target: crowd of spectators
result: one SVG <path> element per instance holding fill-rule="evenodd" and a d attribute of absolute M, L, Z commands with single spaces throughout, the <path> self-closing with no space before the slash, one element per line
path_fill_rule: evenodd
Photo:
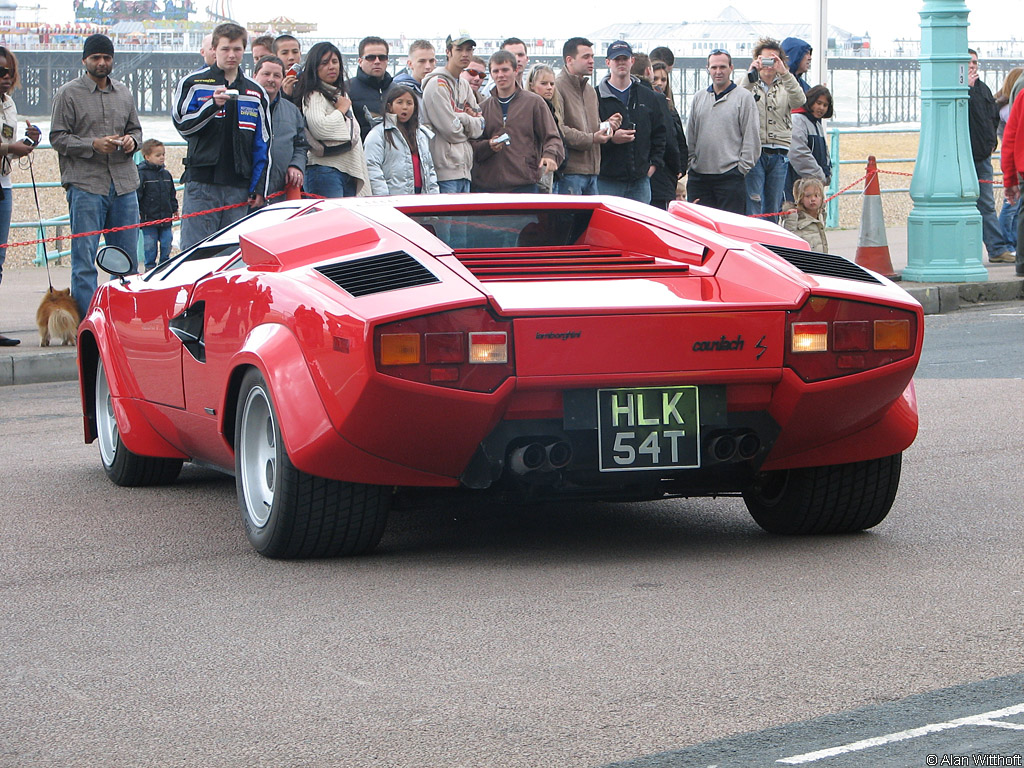
<path fill-rule="evenodd" d="M 640 54 L 626 41 L 616 40 L 603 52 L 607 76 L 593 83 L 596 53 L 592 42 L 580 36 L 565 41 L 559 71 L 542 64 L 530 68 L 527 44 L 509 37 L 487 61 L 475 54 L 476 42 L 465 33 L 447 37 L 442 66 L 431 42 L 417 39 L 409 46 L 404 70 L 392 77 L 390 43 L 373 35 L 360 41 L 354 78 L 347 75 L 342 52 L 330 42 L 316 43 L 303 58 L 300 42 L 289 34 L 252 39 L 253 77 L 242 71 L 248 36 L 244 27 L 224 22 L 201 42 L 201 66 L 176 84 L 172 122 L 186 142 L 181 247 L 186 248 L 290 188 L 323 197 L 480 192 L 618 195 L 665 209 L 674 198 L 776 221 L 824 251 L 823 196 L 833 174 L 821 122 L 833 116 L 833 98 L 827 87 L 806 82 L 814 51 L 800 38 L 757 40 L 749 69 L 736 84 L 731 53 L 717 48 L 707 56 L 708 87 L 693 94 L 685 131 L 670 87 L 674 56 L 665 46 Z M 55 96 L 49 141 L 58 152 L 73 234 L 142 224 L 146 269 L 169 258 L 171 219 L 178 207 L 161 142 L 144 142 L 133 97 L 124 84 L 111 77 L 115 50 L 109 37 L 95 33 L 84 42 L 84 75 L 64 85 Z M 1005 201 L 997 217 L 991 185 L 983 183 L 979 199 L 990 262 L 1016 262 L 1017 274 L 1024 274 L 1024 264 L 1015 250 L 1020 234 L 1020 177 L 1024 173 L 1023 100 L 1014 100 L 1024 83 L 1020 68 L 1013 70 L 995 95 L 978 78 L 977 53 L 970 51 L 969 108 L 972 146 L 979 180 L 992 182 L 991 155 L 1001 134 Z M 17 113 L 9 93 L 17 83 L 17 62 L 12 52 L 0 46 L 0 98 L 3 108 L 0 180 L 0 236 L 10 224 L 10 158 L 28 154 L 39 139 L 38 129 L 28 124 L 19 143 Z M 84 315 L 96 287 L 94 255 L 99 235 L 72 239 L 72 294 Z M 137 261 L 137 232 L 128 229 L 106 235 Z M 132 160 L 137 148 L 144 152 L 141 164 Z M 17 343 L 0 335 L 0 345 Z"/>

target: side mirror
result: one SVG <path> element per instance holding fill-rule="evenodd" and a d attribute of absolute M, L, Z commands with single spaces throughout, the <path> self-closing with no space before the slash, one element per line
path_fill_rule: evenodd
<path fill-rule="evenodd" d="M 134 266 L 131 258 L 122 248 L 112 245 L 106 245 L 97 252 L 95 262 L 98 267 L 110 275 L 122 278 L 134 272 Z"/>

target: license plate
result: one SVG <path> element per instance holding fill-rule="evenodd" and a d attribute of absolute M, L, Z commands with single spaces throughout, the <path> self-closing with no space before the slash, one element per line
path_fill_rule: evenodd
<path fill-rule="evenodd" d="M 603 472 L 700 468 L 699 413 L 699 395 L 697 386 L 602 389 L 597 391 L 598 417 L 599 469 Z"/>

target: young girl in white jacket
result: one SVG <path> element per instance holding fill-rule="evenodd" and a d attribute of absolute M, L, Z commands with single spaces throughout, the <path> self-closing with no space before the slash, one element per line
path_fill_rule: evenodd
<path fill-rule="evenodd" d="M 373 128 L 367 137 L 364 148 L 372 195 L 437 194 L 439 190 L 429 146 L 431 134 L 420 122 L 420 107 L 419 100 L 411 87 L 397 83 L 389 89 L 384 98 L 384 120 Z"/>

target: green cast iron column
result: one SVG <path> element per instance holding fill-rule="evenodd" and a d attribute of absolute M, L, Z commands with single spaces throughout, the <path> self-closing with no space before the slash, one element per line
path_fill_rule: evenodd
<path fill-rule="evenodd" d="M 969 139 L 967 70 L 969 62 L 967 28 L 968 10 L 963 0 L 925 0 L 922 15 L 921 67 L 922 105 L 920 140 L 915 170 L 910 189 L 914 205 L 908 219 L 908 265 L 902 274 L 902 280 L 924 282 L 962 282 L 987 280 L 988 274 L 982 262 L 982 220 L 976 206 L 979 188 Z"/>

